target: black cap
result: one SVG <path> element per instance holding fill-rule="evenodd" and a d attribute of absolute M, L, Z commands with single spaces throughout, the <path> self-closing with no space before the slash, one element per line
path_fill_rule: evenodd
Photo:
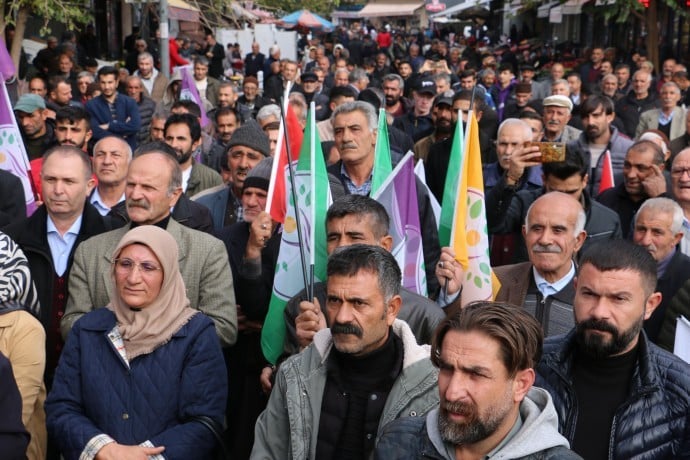
<path fill-rule="evenodd" d="M 303 74 L 302 73 L 301 79 L 302 83 L 307 81 L 311 82 L 315 82 L 318 81 L 318 77 L 315 73 L 311 72 L 307 72 Z"/>
<path fill-rule="evenodd" d="M 433 106 L 435 107 L 444 104 L 452 107 L 452 95 L 448 94 L 453 92 L 451 91 L 446 91 L 436 96 L 434 100 Z"/>
<path fill-rule="evenodd" d="M 415 89 L 416 92 L 421 93 L 428 93 L 434 95 L 436 94 L 436 85 L 434 80 L 430 78 L 426 77 L 421 79 L 420 79 Z"/>

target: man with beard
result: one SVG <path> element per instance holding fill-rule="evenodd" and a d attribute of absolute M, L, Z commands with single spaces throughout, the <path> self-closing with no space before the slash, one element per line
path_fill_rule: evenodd
<path fill-rule="evenodd" d="M 690 365 L 651 343 L 642 329 L 644 320 L 650 317 L 661 301 L 661 293 L 654 292 L 657 281 L 657 264 L 645 248 L 624 240 L 616 240 L 597 244 L 583 254 L 576 283 L 574 310 L 576 327 L 565 336 L 550 338 L 545 341 L 543 356 L 537 368 L 537 385 L 550 392 L 559 417 L 559 431 L 568 438 L 574 451 L 588 460 L 610 459 L 619 460 L 635 458 L 642 459 L 683 458 L 690 452 Z"/>
<path fill-rule="evenodd" d="M 568 142 L 575 139 L 581 134 L 581 130 L 574 128 L 568 124 L 572 117 L 573 103 L 567 95 L 561 95 L 557 94 L 548 97 L 543 100 L 544 137 L 543 142 Z"/>
<path fill-rule="evenodd" d="M 395 420 L 385 427 L 376 449 L 376 458 L 395 460 L 427 458 L 451 460 L 468 458 L 575 459 L 581 458 L 568 449 L 569 443 L 558 431 L 557 415 L 552 400 L 546 391 L 534 386 L 536 365 L 541 357 L 543 334 L 538 323 L 522 309 L 510 304 L 480 301 L 471 304 L 446 319 L 437 330 L 431 353 L 432 363 L 439 369 L 438 384 L 440 404 L 425 417 L 411 417 Z"/>
<path fill-rule="evenodd" d="M 22 139 L 30 161 L 41 158 L 45 151 L 54 141 L 54 127 L 52 120 L 48 122 L 45 101 L 39 96 L 35 94 L 23 94 L 14 106 L 14 111 L 18 126 L 19 126 Z"/>
<path fill-rule="evenodd" d="M 385 97 L 385 108 L 386 112 L 394 117 L 401 116 L 408 112 L 412 109 L 412 102 L 403 96 L 405 85 L 402 76 L 395 74 L 388 74 L 383 77 L 382 87 Z"/>
<path fill-rule="evenodd" d="M 199 192 L 223 184 L 222 179 L 218 173 L 207 166 L 194 161 L 192 155 L 201 142 L 201 129 L 197 117 L 189 113 L 171 114 L 165 124 L 165 142 L 175 150 L 182 172 L 182 190 L 189 198 Z"/>
<path fill-rule="evenodd" d="M 429 359 L 429 347 L 418 345 L 408 325 L 396 318 L 402 302 L 400 295 L 401 273 L 393 255 L 381 247 L 357 244 L 335 251 L 328 260 L 326 306 L 330 328 L 323 329 L 314 336 L 313 343 L 302 352 L 289 358 L 279 368 L 267 407 L 257 421 L 251 459 L 277 458 L 328 459 L 364 459 L 371 455 L 383 426 L 392 420 L 404 416 L 422 416 L 439 402 L 435 390 L 436 373 Z"/>
<path fill-rule="evenodd" d="M 206 164 L 217 172 L 221 172 L 224 165 L 227 147 L 234 132 L 240 126 L 241 122 L 240 117 L 234 109 L 227 107 L 221 107 L 214 111 L 214 118 L 216 130 L 216 135 L 207 157 Z"/>
<path fill-rule="evenodd" d="M 434 132 L 416 142 L 413 149 L 415 160 L 419 160 L 426 161 L 431 145 L 445 139 L 449 138 L 453 133 L 454 126 L 452 112 L 452 100 L 453 92 L 450 91 L 439 94 L 435 99 L 431 114 L 434 125 Z M 386 103 L 388 103 L 388 95 L 386 95 Z"/>
<path fill-rule="evenodd" d="M 589 191 L 592 196 L 596 196 L 599 192 L 605 153 L 609 151 L 614 175 L 621 175 L 626 152 L 634 142 L 625 135 L 621 133 L 613 123 L 615 118 L 614 105 L 611 99 L 605 96 L 592 95 L 583 102 L 580 108 L 580 112 L 584 130 L 577 139 L 569 142 L 568 147 L 574 149 L 582 154 L 585 162 L 589 167 Z"/>

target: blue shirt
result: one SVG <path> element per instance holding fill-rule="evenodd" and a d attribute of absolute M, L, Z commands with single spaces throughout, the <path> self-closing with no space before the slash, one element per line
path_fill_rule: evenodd
<path fill-rule="evenodd" d="M 78 236 L 82 221 L 82 215 L 80 215 L 64 235 L 60 235 L 50 216 L 47 217 L 47 236 L 55 271 L 58 276 L 62 276 L 66 270 L 69 256 Z"/>
<path fill-rule="evenodd" d="M 550 283 L 543 278 L 537 271 L 535 267 L 533 267 L 533 275 L 538 289 L 545 298 L 556 294 L 562 290 L 570 281 L 575 275 L 575 265 L 571 260 L 571 267 L 569 271 L 565 276 L 553 283 Z"/>
<path fill-rule="evenodd" d="M 343 163 L 341 167 L 340 173 L 348 190 L 349 194 L 353 194 L 367 196 L 371 193 L 372 180 L 372 175 L 371 173 L 366 181 L 359 186 L 358 186 L 352 181 L 345 168 Z"/>
<path fill-rule="evenodd" d="M 111 211 L 111 207 L 109 207 L 105 204 L 103 202 L 101 198 L 97 188 L 95 188 L 89 200 L 92 205 L 97 209 L 101 216 L 105 216 Z M 123 193 L 118 203 L 119 203 L 125 200 L 125 194 Z"/>

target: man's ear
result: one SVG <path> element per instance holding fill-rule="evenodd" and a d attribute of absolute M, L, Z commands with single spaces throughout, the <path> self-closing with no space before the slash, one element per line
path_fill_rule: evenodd
<path fill-rule="evenodd" d="M 513 401 L 517 403 L 521 402 L 526 396 L 528 392 L 534 384 L 535 378 L 535 372 L 533 368 L 528 368 L 517 372 L 513 380 Z"/>
<path fill-rule="evenodd" d="M 402 302 L 400 295 L 394 295 L 388 302 L 388 306 L 386 317 L 387 325 L 391 326 L 396 318 L 399 312 Z"/>
<path fill-rule="evenodd" d="M 662 292 L 653 292 L 647 299 L 645 305 L 644 318 L 645 320 L 649 319 L 652 314 L 660 304 L 662 300 Z"/>

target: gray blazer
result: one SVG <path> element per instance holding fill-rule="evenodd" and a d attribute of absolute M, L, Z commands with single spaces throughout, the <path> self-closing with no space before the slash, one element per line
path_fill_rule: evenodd
<path fill-rule="evenodd" d="M 658 129 L 659 125 L 659 116 L 661 112 L 661 109 L 652 109 L 641 113 L 634 137 L 638 138 L 644 131 L 652 129 Z M 673 111 L 673 117 L 671 123 L 669 140 L 673 140 L 684 135 L 686 132 L 686 110 L 680 107 L 675 107 Z"/>
<path fill-rule="evenodd" d="M 187 294 L 192 308 L 198 309 L 213 320 L 222 345 L 229 346 L 235 343 L 237 335 L 237 316 L 232 274 L 224 244 L 216 238 L 205 233 L 185 227 L 170 218 L 167 229 L 177 242 L 179 247 L 179 260 L 180 270 L 187 289 Z M 61 325 L 62 336 L 66 338 L 75 321 L 88 312 L 107 305 L 112 294 L 110 287 L 111 260 L 113 252 L 122 236 L 130 229 L 130 225 L 95 236 L 80 244 L 74 255 L 74 261 L 70 272 L 68 290 L 69 295 Z"/>

